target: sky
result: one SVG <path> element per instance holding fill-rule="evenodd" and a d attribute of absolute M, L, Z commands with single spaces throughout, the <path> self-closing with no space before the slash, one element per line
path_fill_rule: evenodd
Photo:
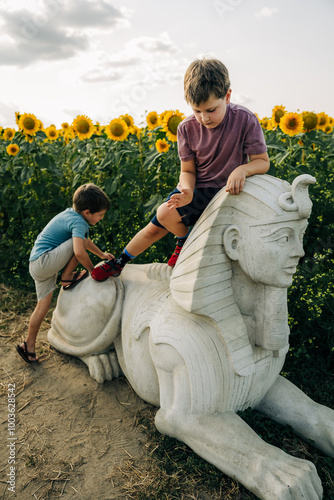
<path fill-rule="evenodd" d="M 191 109 L 184 100 L 183 79 L 186 69 L 195 58 L 214 57 L 222 60 L 229 70 L 232 92 L 232 101 L 246 106 L 261 117 L 270 116 L 275 105 L 284 105 L 288 111 L 322 111 L 334 117 L 334 36 L 333 32 L 334 0 L 94 0 L 0 0 L 0 127 L 15 127 L 15 111 L 34 114 L 46 127 L 53 123 L 59 128 L 63 122 L 71 123 L 81 113 L 104 126 L 125 112 L 134 117 L 136 126 L 142 126 L 149 111 L 178 110 L 189 116 Z"/>

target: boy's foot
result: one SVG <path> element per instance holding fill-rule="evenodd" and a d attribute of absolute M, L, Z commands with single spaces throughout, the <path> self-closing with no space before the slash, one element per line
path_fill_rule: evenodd
<path fill-rule="evenodd" d="M 174 267 L 181 251 L 182 250 L 182 246 L 176 245 L 174 252 L 168 261 L 168 265 L 171 267 Z"/>
<path fill-rule="evenodd" d="M 17 345 L 16 350 L 17 348 L 17 351 L 24 360 L 25 361 L 29 364 L 33 363 L 38 361 L 38 357 L 37 359 L 36 356 L 35 352 L 29 352 L 27 347 L 27 343 L 25 342 L 24 341 L 22 345 Z"/>
<path fill-rule="evenodd" d="M 104 281 L 108 278 L 112 276 L 112 277 L 116 277 L 120 275 L 122 269 L 115 261 L 111 260 L 110 260 L 101 265 L 102 266 L 95 267 L 91 274 L 92 278 L 97 281 Z"/>
<path fill-rule="evenodd" d="M 87 277 L 89 274 L 87 270 L 83 270 L 85 271 L 78 271 L 74 273 L 72 273 L 72 279 L 65 279 L 61 278 L 61 283 L 64 290 L 68 290 L 73 288 Z"/>

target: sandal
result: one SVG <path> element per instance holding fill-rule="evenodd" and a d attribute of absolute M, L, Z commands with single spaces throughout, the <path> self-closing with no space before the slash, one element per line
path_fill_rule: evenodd
<path fill-rule="evenodd" d="M 32 353 L 28 352 L 26 343 L 24 340 L 24 349 L 19 345 L 16 346 L 17 351 L 24 360 L 25 361 L 29 364 L 38 362 L 38 360 L 33 360 L 29 359 L 29 355 L 31 357 L 36 357 L 36 356 L 35 352 Z"/>
<path fill-rule="evenodd" d="M 85 279 L 89 274 L 87 270 L 85 270 L 85 272 L 79 279 L 78 276 L 80 275 L 81 271 L 78 271 L 74 274 L 73 279 L 69 280 L 61 280 L 62 283 L 69 283 L 68 285 L 64 285 L 61 287 L 65 290 L 68 290 L 73 288 L 79 283 Z"/>

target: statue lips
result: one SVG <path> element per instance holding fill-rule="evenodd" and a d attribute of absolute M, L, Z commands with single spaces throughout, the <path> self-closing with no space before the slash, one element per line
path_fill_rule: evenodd
<path fill-rule="evenodd" d="M 291 275 L 295 274 L 296 270 L 296 266 L 290 266 L 283 268 L 283 271 L 287 272 L 289 274 L 293 274 Z"/>

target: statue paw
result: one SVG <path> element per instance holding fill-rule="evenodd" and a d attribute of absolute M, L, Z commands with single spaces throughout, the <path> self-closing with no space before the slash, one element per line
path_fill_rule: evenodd
<path fill-rule="evenodd" d="M 122 375 L 122 372 L 119 364 L 117 358 L 115 351 L 108 351 L 110 352 L 87 356 L 79 358 L 88 366 L 89 372 L 91 377 L 99 383 L 103 383 L 105 380 L 110 381 Z"/>

